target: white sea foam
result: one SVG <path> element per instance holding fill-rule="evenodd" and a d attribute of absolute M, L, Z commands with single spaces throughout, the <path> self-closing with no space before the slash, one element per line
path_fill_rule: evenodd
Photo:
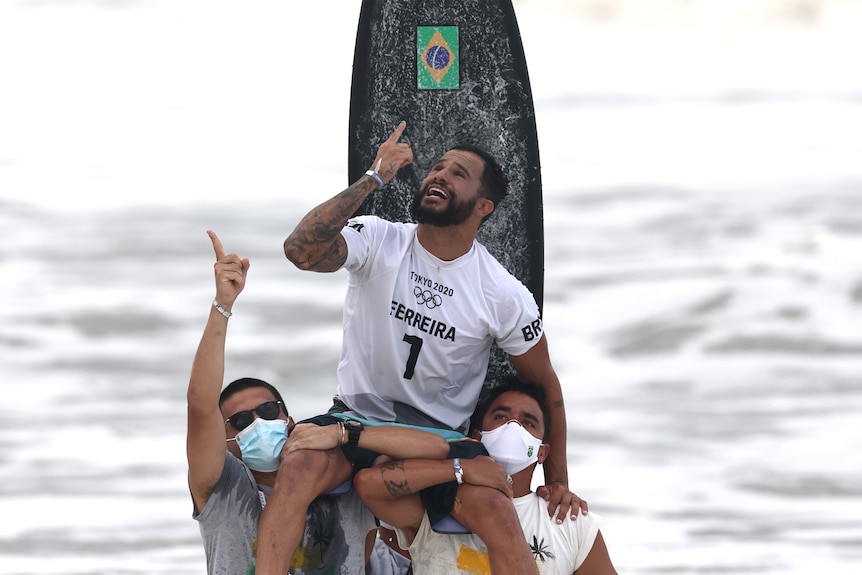
<path fill-rule="evenodd" d="M 534 91 L 545 189 L 546 263 L 545 326 L 567 400 L 571 486 L 605 517 L 604 536 L 620 573 L 857 573 L 862 567 L 858 510 L 862 502 L 862 444 L 855 430 L 860 409 L 862 278 L 857 262 L 862 242 L 861 75 L 853 73 L 861 20 L 857 3 L 838 0 L 656 2 L 519 0 L 516 4 Z M 214 228 L 229 248 L 253 260 L 247 287 L 237 304 L 228 341 L 228 379 L 253 373 L 273 381 L 289 396 L 295 418 L 322 412 L 335 386 L 344 276 L 300 273 L 284 262 L 280 243 L 304 211 L 344 187 L 349 84 L 358 1 L 310 3 L 259 2 L 252 6 L 195 1 L 43 2 L 0 3 L 0 221 L 2 390 L 1 536 L 0 573 L 200 573 L 204 558 L 184 480 L 185 385 L 211 296 L 212 252 L 204 230 Z"/>

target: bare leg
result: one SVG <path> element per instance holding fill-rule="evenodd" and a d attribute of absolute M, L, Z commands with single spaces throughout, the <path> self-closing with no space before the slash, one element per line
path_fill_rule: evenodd
<path fill-rule="evenodd" d="M 577 571 L 578 574 L 582 573 L 586 575 L 618 575 L 612 564 L 606 544 L 600 531 L 598 532 L 594 543 L 587 556 Z"/>
<path fill-rule="evenodd" d="M 495 575 L 515 574 L 522 575 L 538 575 L 539 571 L 534 557 L 521 528 L 519 520 L 511 500 L 498 490 L 491 488 L 464 484 L 459 487 L 452 514 L 460 522 L 483 540 L 487 548 L 491 571 Z"/>
<path fill-rule="evenodd" d="M 286 575 L 293 556 L 302 539 L 308 507 L 318 495 L 328 492 L 350 477 L 351 466 L 340 449 L 326 451 L 302 450 L 287 454 L 282 460 L 272 492 L 260 520 L 258 531 L 257 557 L 255 571 L 257 575 Z"/>

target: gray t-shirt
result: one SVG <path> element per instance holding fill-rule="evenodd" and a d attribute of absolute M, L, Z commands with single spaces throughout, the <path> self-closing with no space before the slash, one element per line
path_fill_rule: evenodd
<path fill-rule="evenodd" d="M 198 521 L 204 544 L 208 575 L 241 575 L 254 573 L 257 528 L 264 502 L 272 490 L 266 486 L 258 486 L 248 468 L 228 451 L 222 473 L 203 511 L 194 510 L 193 518 Z M 360 575 L 365 573 L 364 545 L 366 534 L 376 528 L 373 516 L 357 496 L 354 489 L 342 495 L 318 497 L 309 507 L 303 539 L 292 560 L 290 573 L 297 575 L 320 575 L 334 573 L 341 575 Z"/>

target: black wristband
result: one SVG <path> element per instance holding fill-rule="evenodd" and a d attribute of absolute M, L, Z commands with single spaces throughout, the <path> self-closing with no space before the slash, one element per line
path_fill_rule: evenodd
<path fill-rule="evenodd" d="M 364 427 L 362 423 L 354 420 L 346 420 L 344 423 L 348 433 L 348 439 L 346 445 L 350 447 L 357 447 L 361 433 Z"/>

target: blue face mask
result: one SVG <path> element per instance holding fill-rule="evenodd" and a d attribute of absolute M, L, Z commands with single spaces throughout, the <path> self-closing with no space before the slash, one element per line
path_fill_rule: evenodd
<path fill-rule="evenodd" d="M 279 467 L 281 459 L 281 452 L 287 438 L 287 422 L 279 419 L 271 420 L 265 420 L 257 417 L 251 424 L 236 435 L 235 439 L 241 452 L 243 462 L 251 469 L 262 472 L 269 472 L 276 471 Z"/>

